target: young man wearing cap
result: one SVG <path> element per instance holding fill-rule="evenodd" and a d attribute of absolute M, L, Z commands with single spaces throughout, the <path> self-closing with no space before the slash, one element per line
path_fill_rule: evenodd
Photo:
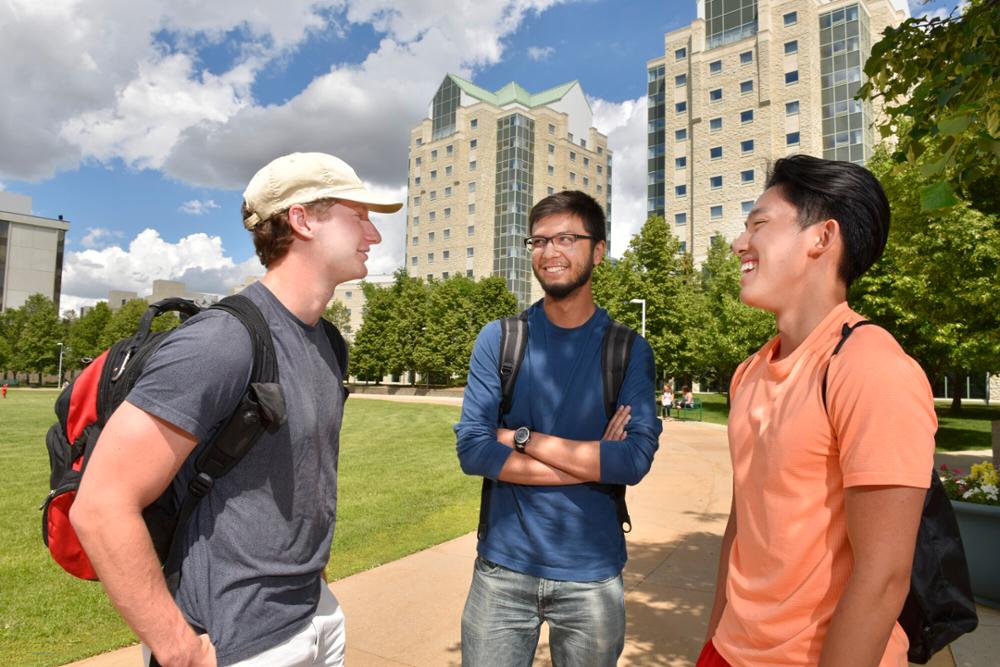
<path fill-rule="evenodd" d="M 748 215 L 745 230 L 732 244 L 741 261 L 741 301 L 775 313 L 778 335 L 742 364 L 732 378 L 729 438 L 733 467 L 733 503 L 720 555 L 715 602 L 699 667 L 789 665 L 906 667 L 908 642 L 897 620 L 908 590 L 916 536 L 925 495 L 931 479 L 936 421 L 930 387 L 923 371 L 885 330 L 873 325 L 854 328 L 862 319 L 846 302 L 847 287 L 882 255 L 888 236 L 890 208 L 883 190 L 872 174 L 858 165 L 798 155 L 776 161 L 766 189 Z"/>
<path fill-rule="evenodd" d="M 602 340 L 612 318 L 594 304 L 591 286 L 592 268 L 603 260 L 606 244 L 605 215 L 597 201 L 581 191 L 555 193 L 538 202 L 529 213 L 530 236 L 527 240 L 533 271 L 546 296 L 527 310 L 527 342 L 507 415 L 500 415 L 501 383 L 498 371 L 501 339 L 500 321 L 490 322 L 480 333 L 473 349 L 460 423 L 456 424 L 458 458 L 465 473 L 495 480 L 488 498 L 487 529 L 478 544 L 473 579 L 462 617 L 462 664 L 468 667 L 499 665 L 524 666 L 532 664 L 542 623 L 548 623 L 551 655 L 554 665 L 598 667 L 615 665 L 624 646 L 625 614 L 622 571 L 628 555 L 611 485 L 637 484 L 650 469 L 662 427 L 655 410 L 654 360 L 651 348 L 643 338 L 635 335 L 618 398 L 618 412 L 608 421 L 603 395 Z"/>
<path fill-rule="evenodd" d="M 265 433 L 248 455 L 203 498 L 187 526 L 180 590 L 171 600 L 141 512 L 170 485 L 191 476 L 192 452 L 232 414 L 247 385 L 253 360 L 248 330 L 230 314 L 212 309 L 187 320 L 150 358 L 140 379 L 104 429 L 71 513 L 72 522 L 112 602 L 163 667 L 178 665 L 341 665 L 344 658 L 344 623 L 342 611 L 323 580 L 335 523 L 342 374 L 319 319 L 339 283 L 365 276 L 369 248 L 382 240 L 369 218 L 369 211 L 394 212 L 402 206 L 371 194 L 347 164 L 330 154 L 298 153 L 277 158 L 254 175 L 244 194 L 243 217 L 267 274 L 241 292 L 258 306 L 272 333 L 288 420 L 274 433 Z"/>

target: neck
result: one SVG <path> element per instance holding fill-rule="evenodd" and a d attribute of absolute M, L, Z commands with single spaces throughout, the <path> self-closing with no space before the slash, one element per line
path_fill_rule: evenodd
<path fill-rule="evenodd" d="M 566 297 L 558 299 L 545 295 L 543 302 L 544 312 L 551 323 L 562 328 L 574 328 L 582 325 L 587 322 L 596 310 L 593 300 L 590 282 L 588 282 Z"/>
<path fill-rule="evenodd" d="M 325 280 L 315 271 L 302 266 L 290 256 L 286 256 L 271 266 L 261 281 L 285 307 L 303 322 L 311 326 L 317 324 L 333 295 L 336 284 Z"/>
<path fill-rule="evenodd" d="M 836 289 L 827 290 L 804 301 L 793 308 L 784 309 L 776 314 L 776 323 L 779 334 L 780 346 L 776 359 L 785 358 L 801 345 L 810 334 L 834 308 L 846 300 L 846 289 L 839 285 Z"/>

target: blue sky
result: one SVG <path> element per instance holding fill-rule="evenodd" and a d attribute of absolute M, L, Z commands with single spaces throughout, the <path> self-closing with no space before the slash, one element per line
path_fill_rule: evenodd
<path fill-rule="evenodd" d="M 478 0 L 474 3 L 445 0 L 269 0 L 160 3 L 155 0 L 10 0 L 0 5 L 0 86 L 7 92 L 0 114 L 0 189 L 32 196 L 34 214 L 69 219 L 62 309 L 105 299 L 110 288 L 148 293 L 153 278 L 183 279 L 192 290 L 222 293 L 260 268 L 238 217 L 242 188 L 256 169 L 275 156 L 295 150 L 321 150 L 345 157 L 374 188 L 404 197 L 408 130 L 419 122 L 445 72 L 456 73 L 492 90 L 514 80 L 535 92 L 576 78 L 592 101 L 597 127 L 607 134 L 616 159 L 613 252 L 618 255 L 644 218 L 645 61 L 662 53 L 663 33 L 689 23 L 695 15 L 695 0 Z M 404 216 L 381 216 L 384 244 L 368 263 L 373 273 L 389 273 L 403 262 Z M 954 2 L 938 0 L 923 6 L 911 0 L 914 13 L 946 11 Z"/>

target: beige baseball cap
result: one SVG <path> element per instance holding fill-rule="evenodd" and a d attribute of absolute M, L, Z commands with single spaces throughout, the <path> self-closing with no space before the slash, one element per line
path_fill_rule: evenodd
<path fill-rule="evenodd" d="M 344 161 L 332 155 L 312 152 L 308 153 L 294 153 L 276 158 L 257 172 L 250 181 L 244 193 L 244 200 L 250 215 L 243 222 L 248 231 L 261 222 L 295 204 L 303 204 L 326 198 L 343 199 L 363 204 L 373 211 L 387 213 L 397 212 L 403 204 L 378 196 L 368 190 L 352 168 Z"/>

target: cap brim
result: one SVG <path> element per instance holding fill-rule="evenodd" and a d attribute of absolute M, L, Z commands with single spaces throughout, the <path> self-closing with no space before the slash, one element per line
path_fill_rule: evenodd
<path fill-rule="evenodd" d="M 400 210 L 403 205 L 401 202 L 395 202 L 388 198 L 378 196 L 364 188 L 352 189 L 354 190 L 341 191 L 334 195 L 337 199 L 343 199 L 359 203 L 367 206 L 369 210 L 381 213 L 394 213 Z"/>

